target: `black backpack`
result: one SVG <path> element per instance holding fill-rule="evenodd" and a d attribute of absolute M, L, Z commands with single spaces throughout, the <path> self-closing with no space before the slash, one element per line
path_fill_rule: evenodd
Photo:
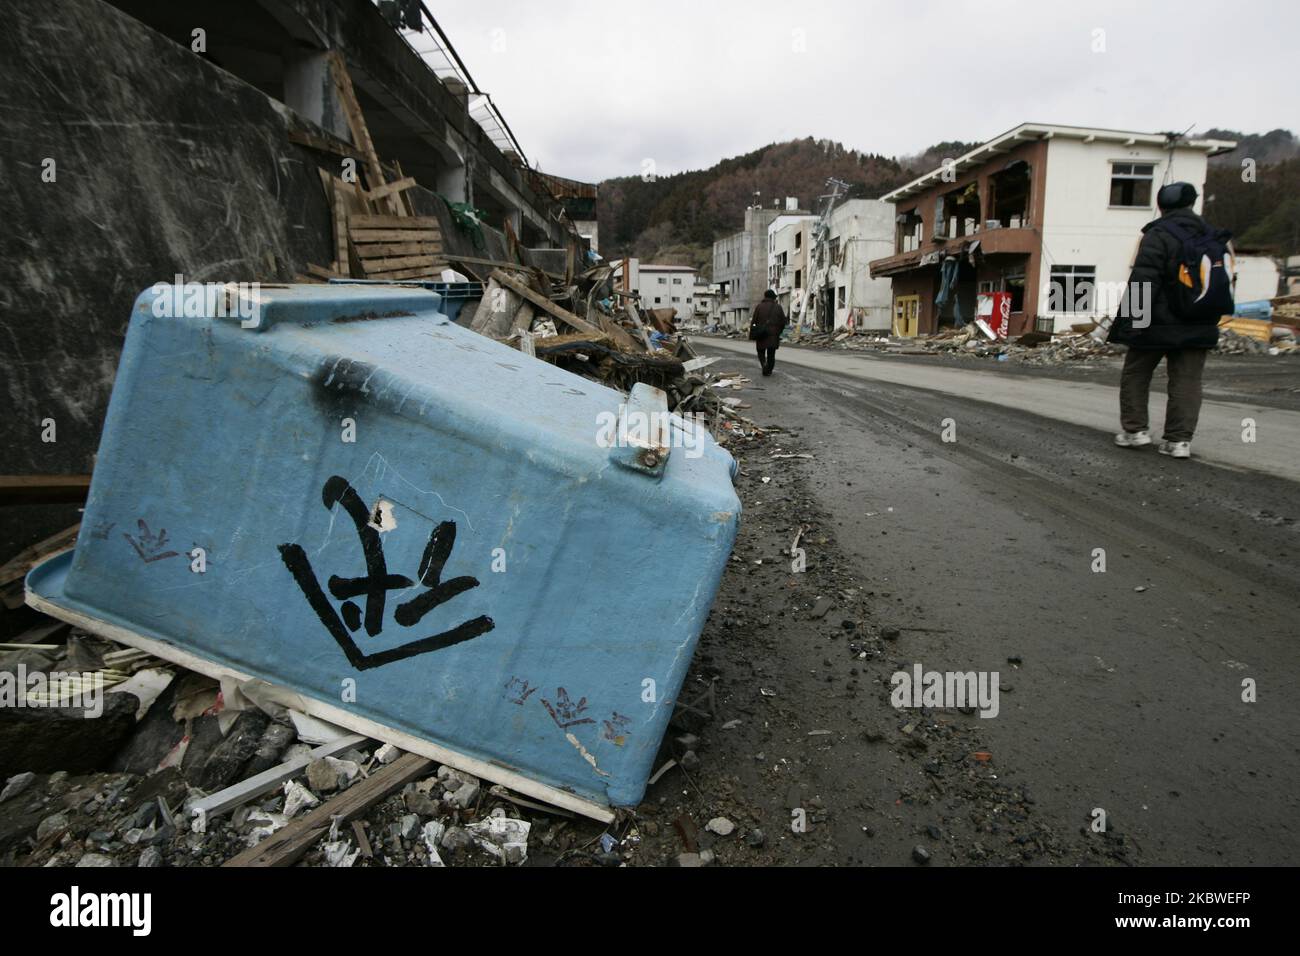
<path fill-rule="evenodd" d="M 1231 244 L 1231 232 L 1207 226 L 1203 231 L 1174 219 L 1162 218 L 1154 224 L 1176 238 L 1181 244 L 1176 275 L 1169 280 L 1169 306 L 1177 318 L 1188 323 L 1217 323 L 1222 316 L 1234 314 L 1235 309 L 1234 294 L 1235 264 Z"/>

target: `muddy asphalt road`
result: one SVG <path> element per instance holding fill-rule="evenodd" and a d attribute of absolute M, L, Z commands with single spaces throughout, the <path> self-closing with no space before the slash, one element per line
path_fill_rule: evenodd
<path fill-rule="evenodd" d="M 851 371 L 831 373 L 779 360 L 775 376 L 761 379 L 754 357 L 700 339 L 696 348 L 753 379 L 740 395 L 755 423 L 783 427 L 760 452 L 739 452 L 746 529 L 733 558 L 752 575 L 747 587 L 730 574 L 697 654 L 696 684 L 711 678 L 722 691 L 716 720 L 700 730 L 705 767 L 723 777 L 723 790 L 742 826 L 765 823 L 765 848 L 751 862 L 906 863 L 913 846 L 923 846 L 934 863 L 1289 864 L 1297 858 L 1300 724 L 1293 702 L 1299 669 L 1300 486 L 1282 478 L 1111 447 L 1106 433 L 1009 407 L 875 379 L 872 370 L 895 361 L 860 355 Z M 1000 709 L 992 719 L 948 710 L 898 711 L 888 705 L 888 672 L 919 663 L 927 670 L 1000 672 Z M 700 782 L 656 785 L 646 802 L 703 816 L 726 804 L 702 772 Z M 798 524 L 809 524 L 807 577 L 789 574 L 788 545 Z M 791 835 L 786 820 L 802 806 L 820 828 Z M 809 604 L 825 593 L 836 607 L 820 618 Z M 1091 832 L 1098 807 L 1106 813 L 1107 835 Z M 956 441 L 942 441 L 943 420 L 955 421 Z M 1256 702 L 1242 701 L 1247 678 L 1258 688 Z M 720 862 L 745 862 L 742 855 L 717 852 Z M 797 451 L 814 459 L 775 458 Z"/>
<path fill-rule="evenodd" d="M 722 357 L 709 372 L 740 372 L 751 382 L 722 394 L 741 400 L 749 423 L 719 433 L 739 464 L 735 485 L 745 508 L 737 540 L 656 765 L 663 768 L 641 802 L 608 827 L 486 794 L 471 812 L 411 788 L 377 803 L 364 817 L 376 850 L 358 866 L 425 866 L 429 860 L 413 818 L 463 824 L 497 807 L 530 820 L 529 866 L 651 865 L 1120 866 L 1295 863 L 1300 766 L 1296 709 L 1300 484 L 1266 473 L 1113 448 L 1106 431 L 1059 416 L 1106 419 L 1102 373 L 1042 376 L 1009 369 L 1002 403 L 995 375 L 873 356 L 782 348 L 775 377 L 762 379 L 747 344 L 698 340 L 698 351 Z M 175 769 L 149 778 L 110 773 L 34 783 L 27 797 L 0 803 L 0 861 L 35 866 L 74 862 L 92 848 L 129 866 L 141 847 L 99 838 L 169 786 L 177 807 L 187 788 Z M 1275 367 L 1242 362 L 1214 412 L 1226 430 L 1231 403 L 1248 403 L 1260 420 L 1261 464 L 1285 473 L 1298 453 L 1267 446 L 1297 428 L 1293 383 Z M 942 705 L 895 708 L 891 676 L 919 665 L 927 672 L 998 672 L 997 716 Z M 153 838 L 164 866 L 212 866 L 242 850 L 253 822 L 222 817 L 203 836 L 183 831 Z M 23 838 L 60 808 L 72 814 L 61 842 Z M 442 846 L 448 865 L 499 865 L 478 848 Z M 111 794 L 117 817 L 107 820 L 90 793 Z M 1247 679 L 1257 686 L 1255 703 L 1242 700 Z M 955 441 L 943 441 L 944 419 L 955 425 Z M 1239 456 L 1218 434 L 1220 457 Z M 324 864 L 319 845 L 302 864 Z M 1057 385 L 1079 401 L 1061 402 Z"/>

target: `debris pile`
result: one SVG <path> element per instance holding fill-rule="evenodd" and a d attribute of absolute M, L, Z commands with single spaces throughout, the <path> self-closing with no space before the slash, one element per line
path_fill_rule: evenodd
<path fill-rule="evenodd" d="M 1010 340 L 991 339 L 974 324 L 960 329 L 946 328 L 932 335 L 903 337 L 872 330 L 841 329 L 835 332 L 803 333 L 791 343 L 817 348 L 875 352 L 908 356 L 938 354 L 1005 361 L 1034 366 L 1079 365 L 1122 355 L 1126 349 L 1106 343 L 1093 322 L 1074 326 L 1067 332 L 1029 332 Z M 1275 356 L 1300 353 L 1295 327 L 1287 324 L 1236 317 L 1225 317 L 1220 323 L 1219 343 L 1215 351 L 1221 354 L 1255 354 Z M 1299 296 L 1274 301 L 1274 315 L 1286 316 L 1300 311 Z M 1295 304 L 1278 307 L 1277 302 L 1286 303 L 1288 299 L 1296 299 Z M 737 337 L 739 333 L 728 331 L 724 337 Z"/>
<path fill-rule="evenodd" d="M 20 641 L 0 645 L 0 688 L 15 699 L 1 709 L 0 864 L 90 866 L 286 865 L 299 861 L 323 866 L 408 865 L 520 865 L 528 859 L 531 830 L 551 817 L 570 815 L 478 781 L 470 774 L 376 742 L 275 703 L 252 687 L 217 681 L 57 622 L 43 622 Z"/>
<path fill-rule="evenodd" d="M 639 309 L 636 294 L 616 288 L 613 267 L 601 265 L 565 277 L 536 268 L 518 266 L 494 269 L 489 275 L 481 300 L 468 324 L 471 329 L 580 376 L 626 392 L 639 382 L 665 390 L 670 412 L 701 415 L 715 435 L 724 436 L 736 426 L 755 427 L 738 410 L 747 407 L 740 398 L 724 394 L 750 381 L 739 374 L 704 371 L 717 360 L 697 356 L 676 324 L 674 309 Z"/>
<path fill-rule="evenodd" d="M 1268 354 L 1270 349 L 1268 343 L 1236 331 L 1230 328 L 1224 328 L 1220 330 L 1218 345 L 1214 351 L 1224 354 Z"/>
<path fill-rule="evenodd" d="M 975 325 L 968 325 L 961 329 L 945 328 L 933 335 L 912 337 L 886 335 L 878 331 L 840 330 L 834 333 L 815 333 L 802 335 L 798 343 L 817 347 L 907 355 L 926 355 L 939 354 L 1017 362 L 1033 365 L 1054 365 L 1081 363 L 1122 353 L 1122 349 L 1110 345 L 1089 334 L 1091 325 L 1064 333 L 1030 332 L 1010 340 L 991 339 Z"/>

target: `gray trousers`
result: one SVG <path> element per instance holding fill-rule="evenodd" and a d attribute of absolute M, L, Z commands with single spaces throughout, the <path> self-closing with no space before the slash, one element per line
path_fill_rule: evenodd
<path fill-rule="evenodd" d="M 1148 430 L 1149 389 L 1152 377 L 1162 358 L 1167 359 L 1168 386 L 1163 440 L 1173 442 L 1191 441 L 1197 425 L 1202 399 L 1202 375 L 1208 351 L 1202 348 L 1174 349 L 1167 350 L 1130 348 L 1126 355 L 1121 375 L 1120 388 L 1121 425 L 1126 432 Z"/>

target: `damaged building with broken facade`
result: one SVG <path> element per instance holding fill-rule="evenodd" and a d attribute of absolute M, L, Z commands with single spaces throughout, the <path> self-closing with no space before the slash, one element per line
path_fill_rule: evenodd
<path fill-rule="evenodd" d="M 870 262 L 871 275 L 892 279 L 892 334 L 907 336 L 935 334 L 942 327 L 966 324 L 996 303 L 1008 320 L 1007 335 L 1016 336 L 1032 331 L 1054 333 L 1114 312 L 1114 304 L 1095 291 L 1124 284 L 1142 227 L 1157 215 L 1154 196 L 1164 182 L 1189 181 L 1203 194 L 1208 158 L 1235 148 L 1235 142 L 1144 133 L 1025 123 L 930 171 L 882 197 L 896 207 L 894 253 Z"/>

